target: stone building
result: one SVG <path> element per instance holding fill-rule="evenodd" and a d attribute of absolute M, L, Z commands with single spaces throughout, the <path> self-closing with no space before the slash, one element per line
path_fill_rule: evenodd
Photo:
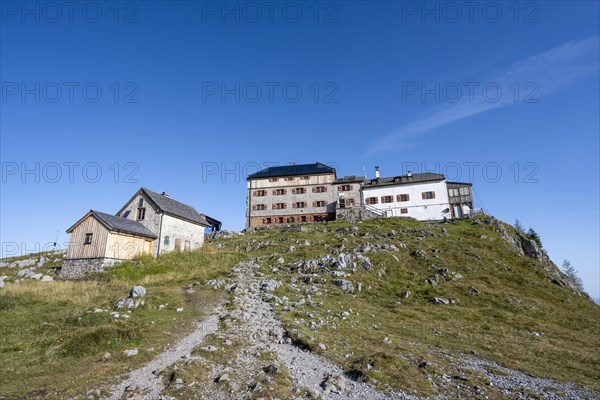
<path fill-rule="evenodd" d="M 205 215 L 199 213 L 192 207 L 173 199 L 165 192 L 160 194 L 145 188 L 140 188 L 124 206 L 117 212 L 117 216 L 139 222 L 157 235 L 154 245 L 154 255 L 159 255 L 166 252 L 175 251 L 188 251 L 202 246 L 204 241 L 205 229 L 212 226 Z M 216 226 L 220 227 L 220 222 L 210 218 Z"/>
<path fill-rule="evenodd" d="M 334 183 L 336 179 L 336 169 L 318 162 L 313 164 L 307 164 L 270 167 L 248 176 L 247 181 L 247 205 L 246 226 L 251 228 L 256 227 L 268 226 L 274 224 L 287 224 L 325 221 L 335 219 L 336 202 L 337 198 L 334 190 Z"/>
<path fill-rule="evenodd" d="M 67 253 L 61 272 L 64 277 L 77 277 L 89 272 L 97 272 L 102 270 L 104 266 L 111 265 L 118 261 L 130 259 L 142 254 L 151 254 L 155 256 L 172 251 L 190 251 L 203 245 L 206 230 L 219 231 L 221 226 L 220 221 L 199 213 L 192 207 L 173 199 L 165 192 L 160 194 L 141 187 L 115 215 L 94 211 L 90 211 L 67 231 L 71 236 Z"/>
<path fill-rule="evenodd" d="M 247 228 L 253 228 L 284 224 L 304 223 L 342 219 L 352 221 L 360 219 L 388 217 L 410 217 L 420 220 L 439 220 L 469 216 L 474 208 L 471 183 L 448 182 L 443 174 L 431 173 L 419 173 L 381 178 L 378 166 L 373 179 L 354 176 L 348 176 L 337 178 L 335 169 L 318 162 L 313 164 L 292 165 L 267 168 L 249 176 L 247 180 Z"/>

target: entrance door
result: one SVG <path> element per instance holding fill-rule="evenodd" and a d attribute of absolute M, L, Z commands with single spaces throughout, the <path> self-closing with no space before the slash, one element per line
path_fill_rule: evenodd
<path fill-rule="evenodd" d="M 339 201 L 339 208 L 345 208 L 346 206 L 346 200 L 344 198 L 340 198 Z"/>
<path fill-rule="evenodd" d="M 455 218 L 461 218 L 463 217 L 462 208 L 460 205 L 456 205 L 455 204 L 454 209 Z"/>
<path fill-rule="evenodd" d="M 182 246 L 181 239 L 175 239 L 175 249 L 176 251 L 181 252 L 182 250 Z"/>

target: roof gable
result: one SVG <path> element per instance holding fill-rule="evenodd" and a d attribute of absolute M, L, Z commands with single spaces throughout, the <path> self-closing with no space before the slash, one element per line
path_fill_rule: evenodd
<path fill-rule="evenodd" d="M 249 175 L 247 179 L 255 179 L 273 177 L 305 175 L 325 174 L 336 173 L 336 169 L 319 162 L 309 164 L 303 164 L 280 166 L 275 166 L 266 168 L 253 174 Z"/>
<path fill-rule="evenodd" d="M 205 226 L 210 226 L 205 217 L 199 213 L 192 207 L 161 194 L 157 193 L 145 188 L 141 188 L 140 191 L 143 191 L 150 200 L 157 206 L 159 210 L 174 217 L 186 220 L 193 223 Z"/>

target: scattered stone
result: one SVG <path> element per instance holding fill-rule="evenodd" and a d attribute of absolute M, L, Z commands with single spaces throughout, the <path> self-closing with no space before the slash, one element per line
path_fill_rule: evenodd
<path fill-rule="evenodd" d="M 217 382 L 226 382 L 230 381 L 229 375 L 227 374 L 222 374 L 217 378 Z"/>
<path fill-rule="evenodd" d="M 42 277 L 41 281 L 44 282 L 52 282 L 53 280 L 54 279 L 50 276 L 46 275 Z"/>
<path fill-rule="evenodd" d="M 479 292 L 479 290 L 478 289 L 474 287 L 470 287 L 470 292 L 474 294 L 478 294 Z"/>
<path fill-rule="evenodd" d="M 288 251 L 290 252 L 294 252 L 296 249 L 296 247 L 292 245 L 292 246 L 289 247 Z"/>
<path fill-rule="evenodd" d="M 177 307 L 176 312 L 182 312 L 185 310 L 182 308 L 178 308 Z"/>
<path fill-rule="evenodd" d="M 134 286 L 130 289 L 129 298 L 140 298 L 145 296 L 146 294 L 146 288 L 145 288 L 141 286 Z"/>
<path fill-rule="evenodd" d="M 110 352 L 106 352 L 101 360 L 105 362 L 108 361 L 111 357 L 112 356 Z"/>
<path fill-rule="evenodd" d="M 450 300 L 443 298 L 437 298 L 437 297 L 432 300 L 432 302 L 435 304 L 439 304 L 446 305 L 450 304 Z"/>
<path fill-rule="evenodd" d="M 281 286 L 281 283 L 278 281 L 274 280 L 270 280 L 262 283 L 260 289 L 263 291 L 272 292 L 274 291 Z"/>
<path fill-rule="evenodd" d="M 342 279 L 336 279 L 332 282 L 337 286 L 339 287 L 346 293 L 353 293 L 354 291 L 354 287 L 351 281 Z"/>
<path fill-rule="evenodd" d="M 272 364 L 269 364 L 268 366 L 264 368 L 264 370 L 266 373 L 273 374 L 277 374 L 281 371 L 279 369 L 276 365 Z"/>
<path fill-rule="evenodd" d="M 428 260 L 428 257 L 425 251 L 420 249 L 413 251 L 412 255 L 423 260 Z"/>
<path fill-rule="evenodd" d="M 318 346 L 320 350 L 324 351 L 328 350 L 327 349 L 326 345 L 322 343 L 318 343 Z"/>
<path fill-rule="evenodd" d="M 139 352 L 137 348 L 136 349 L 132 349 L 124 350 L 123 352 L 127 357 L 136 356 L 138 353 Z"/>
<path fill-rule="evenodd" d="M 343 390 L 346 386 L 346 378 L 341 374 L 339 375 L 328 375 L 322 383 L 321 386 L 325 392 L 337 392 Z"/>
<path fill-rule="evenodd" d="M 205 346 L 207 347 L 203 347 L 200 349 L 206 352 L 214 352 L 218 350 L 219 349 L 213 346 Z"/>

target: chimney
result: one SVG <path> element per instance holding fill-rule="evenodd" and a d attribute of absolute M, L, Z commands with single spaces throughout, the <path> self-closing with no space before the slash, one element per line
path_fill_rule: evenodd
<path fill-rule="evenodd" d="M 375 169 L 375 178 L 378 179 L 380 178 L 380 171 L 379 166 L 376 166 Z"/>
<path fill-rule="evenodd" d="M 411 170 L 407 171 L 407 176 L 410 177 L 412 176 L 412 172 L 410 171 Z"/>
<path fill-rule="evenodd" d="M 167 192 L 163 191 L 161 194 L 162 194 L 162 196 L 169 198 L 170 198 L 170 196 Z"/>

